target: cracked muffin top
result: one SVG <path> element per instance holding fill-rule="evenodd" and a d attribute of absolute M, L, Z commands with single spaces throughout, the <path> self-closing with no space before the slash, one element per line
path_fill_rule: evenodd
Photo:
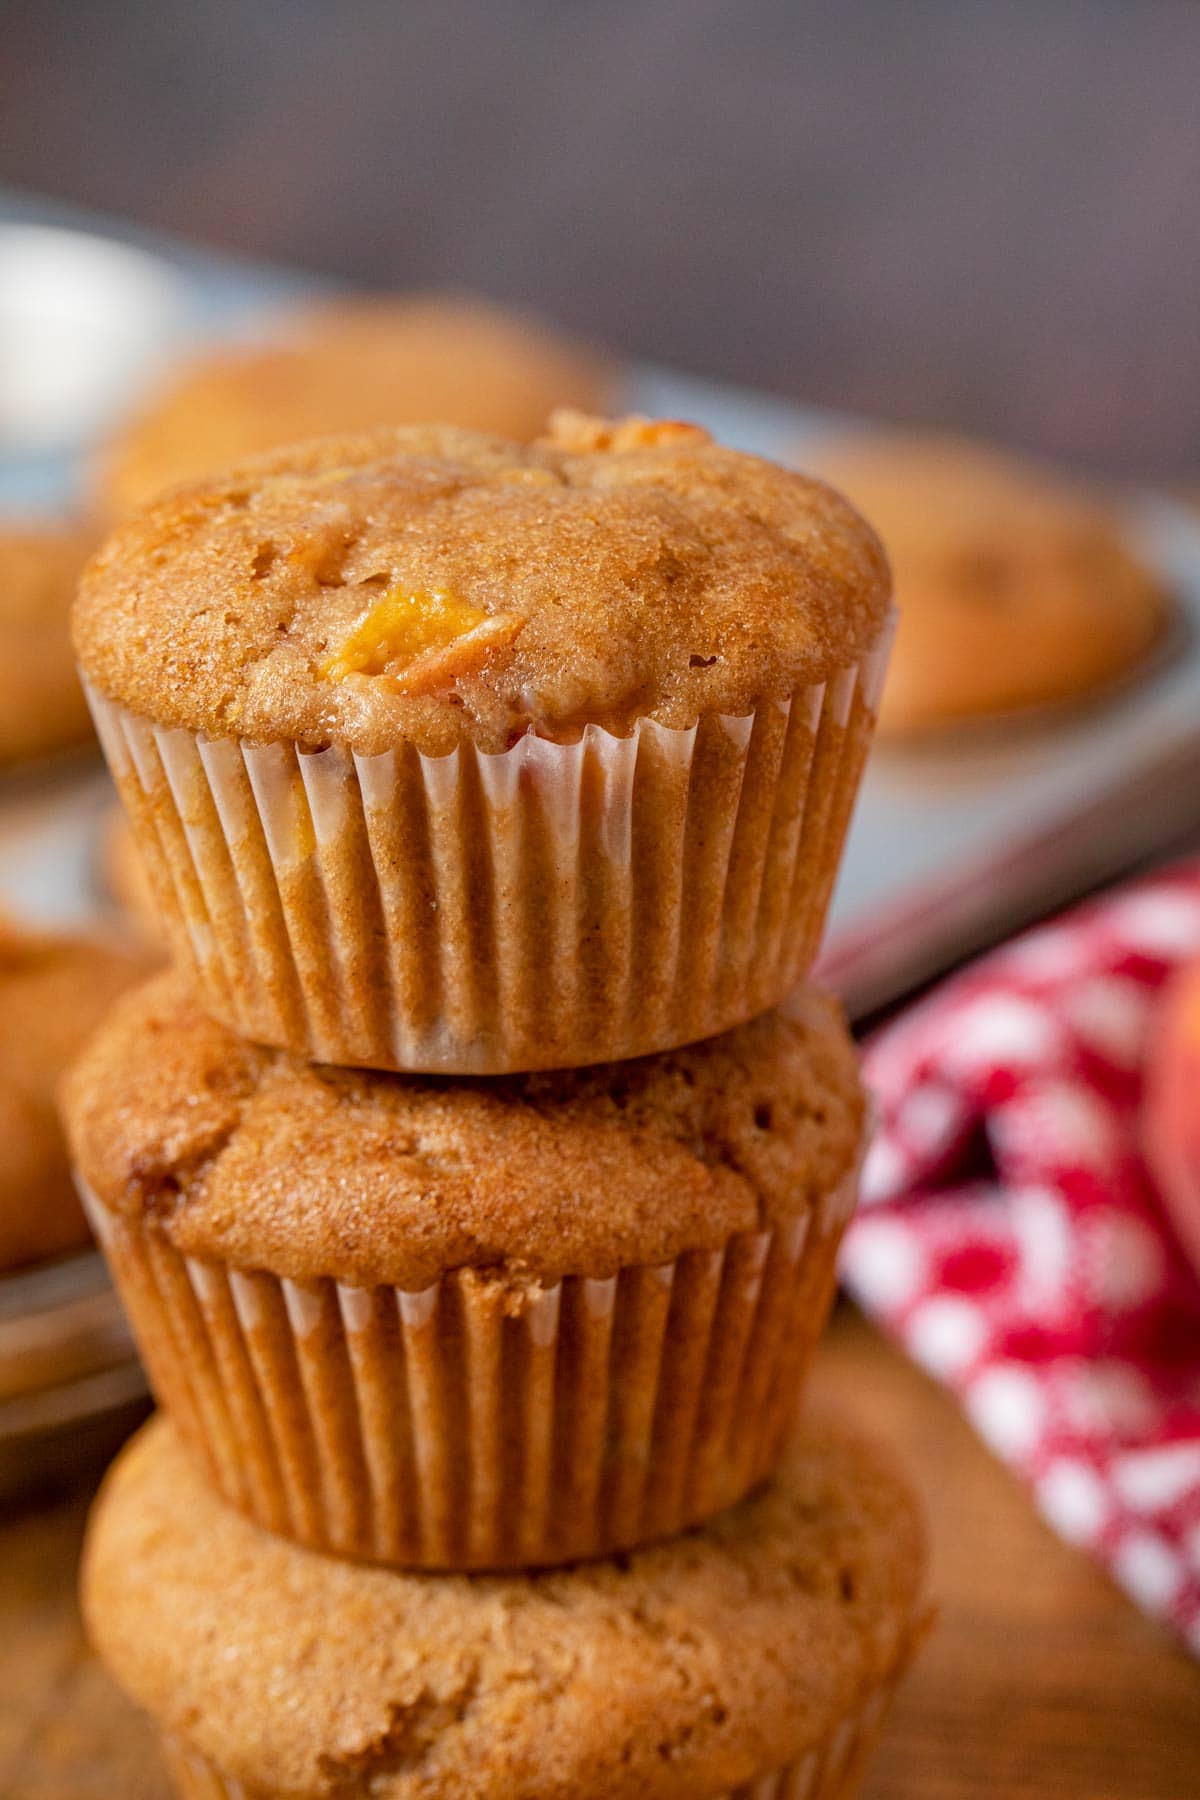
<path fill-rule="evenodd" d="M 624 1063 L 479 1081 L 400 1076 L 310 1064 L 286 1053 L 252 1046 L 201 1012 L 182 976 L 169 971 L 115 1006 L 64 1084 L 63 1113 L 78 1173 L 110 1213 L 150 1217 L 181 1252 L 295 1279 L 330 1277 L 355 1285 L 387 1284 L 418 1291 L 452 1270 L 471 1267 L 517 1287 L 573 1275 L 606 1277 L 624 1265 L 660 1262 L 805 1213 L 849 1174 L 858 1152 L 864 1109 L 853 1047 L 834 1001 L 812 992 L 702 1045 Z"/>
<path fill-rule="evenodd" d="M 535 320 L 474 299 L 437 294 L 343 300 L 281 316 L 264 343 L 219 347 L 195 358 L 169 379 L 108 446 L 96 469 L 95 500 L 102 515 L 114 520 L 178 483 L 215 474 L 248 458 L 322 434 L 437 421 L 526 441 L 539 433 L 555 405 L 602 406 L 614 373 L 603 358 Z"/>
<path fill-rule="evenodd" d="M 83 1572 L 84 1609 L 93 1640 L 113 1675 L 158 1724 L 254 1793 L 285 1793 L 297 1800 L 426 1800 L 469 1793 L 482 1800 L 680 1800 L 727 1792 L 802 1757 L 903 1667 L 917 1640 L 925 1555 L 921 1523 L 908 1490 L 884 1454 L 840 1426 L 812 1420 L 801 1428 L 774 1482 L 695 1532 L 613 1560 L 520 1577 L 432 1576 L 371 1569 L 308 1552 L 255 1528 L 215 1498 L 166 1421 L 147 1426 L 109 1474 L 95 1512 Z"/>
<path fill-rule="evenodd" d="M 743 714 L 853 663 L 876 642 L 889 608 L 889 573 L 876 537 L 847 503 L 823 484 L 719 445 L 697 426 L 630 420 L 616 424 L 558 414 L 547 437 L 528 447 L 447 428 L 401 429 L 312 442 L 248 464 L 221 479 L 175 490 L 124 522 L 87 569 L 75 614 L 75 642 L 84 672 L 109 698 L 154 721 L 216 736 L 377 753 L 405 744 L 440 755 L 465 742 L 500 752 L 528 730 L 569 741 L 590 723 L 624 734 L 639 716 L 688 728 L 704 713 Z"/>

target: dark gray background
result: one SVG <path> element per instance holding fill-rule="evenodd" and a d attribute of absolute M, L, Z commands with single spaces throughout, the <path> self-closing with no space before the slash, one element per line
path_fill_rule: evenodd
<path fill-rule="evenodd" d="M 804 6 L 781 0 L 361 0 L 0 0 L 0 178 L 227 244 L 378 283 L 466 285 L 524 301 L 632 350 L 829 404 L 977 429 L 1099 467 L 1181 475 L 1200 465 L 1200 7 L 1191 0 L 893 0 Z"/>

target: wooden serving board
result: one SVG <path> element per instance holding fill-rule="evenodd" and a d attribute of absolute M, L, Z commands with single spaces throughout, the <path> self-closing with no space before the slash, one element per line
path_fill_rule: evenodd
<path fill-rule="evenodd" d="M 1200 1792 L 1200 1668 L 1131 1607 L 1084 1556 L 1054 1539 L 1010 1475 L 989 1456 L 948 1397 L 882 1342 L 850 1306 L 842 1306 L 820 1356 L 817 1391 L 893 1444 L 920 1486 L 930 1518 L 938 1623 L 901 1695 L 862 1793 L 865 1800 L 1184 1800 Z M 82 1492 L 0 1514 L 0 1795 L 5 1800 L 169 1800 L 148 1728 L 119 1696 L 84 1645 L 75 1606 L 75 1569 L 88 1496 Z"/>

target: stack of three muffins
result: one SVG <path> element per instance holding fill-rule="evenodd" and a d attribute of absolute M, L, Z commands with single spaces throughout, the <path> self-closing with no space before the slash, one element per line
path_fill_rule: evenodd
<path fill-rule="evenodd" d="M 831 491 L 676 426 L 570 418 L 529 450 L 452 430 L 400 431 L 307 445 L 165 498 L 124 526 L 88 572 L 77 611 L 77 644 L 104 745 L 148 863 L 180 967 L 119 1006 L 68 1082 L 66 1113 L 80 1180 L 169 1422 L 152 1425 L 109 1478 L 88 1545 L 84 1601 L 100 1653 L 159 1726 L 180 1794 L 253 1800 L 473 1794 L 493 1799 L 847 1794 L 918 1631 L 921 1535 L 910 1497 L 876 1451 L 828 1424 L 791 1431 L 801 1383 L 831 1300 L 836 1246 L 852 1203 L 864 1116 L 852 1045 L 832 1004 L 805 989 L 871 729 L 888 615 L 886 565 L 868 529 Z"/>

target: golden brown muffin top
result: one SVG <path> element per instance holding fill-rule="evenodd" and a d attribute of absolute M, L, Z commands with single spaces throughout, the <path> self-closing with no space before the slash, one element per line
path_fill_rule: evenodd
<path fill-rule="evenodd" d="M 812 993 L 708 1043 L 620 1064 L 481 1080 L 402 1076 L 309 1064 L 285 1052 L 252 1046 L 201 1012 L 182 976 L 168 972 L 115 1007 L 64 1083 L 64 1116 L 76 1168 L 107 1209 L 150 1218 L 182 1252 L 293 1278 L 333 1277 L 348 1283 L 422 1289 L 452 1269 L 475 1268 L 514 1283 L 554 1281 L 567 1274 L 604 1277 L 629 1264 L 666 1262 L 686 1250 L 718 1247 L 730 1235 L 795 1217 L 835 1187 L 856 1158 L 864 1110 L 853 1048 L 834 1001 Z"/>
<path fill-rule="evenodd" d="M 314 442 L 250 464 L 221 480 L 177 490 L 124 523 L 87 570 L 75 616 L 75 639 L 85 673 L 112 699 L 153 720 L 215 735 L 320 747 L 334 741 L 369 755 L 406 741 L 437 755 L 468 739 L 487 752 L 504 750 L 526 730 L 571 739 L 589 722 L 623 733 L 640 714 L 683 728 L 710 712 L 741 714 L 855 661 L 876 639 L 888 607 L 888 570 L 875 536 L 831 489 L 762 460 L 719 447 L 698 427 L 631 420 L 617 425 L 560 414 L 549 437 L 530 447 L 445 428 L 409 429 Z"/>
<path fill-rule="evenodd" d="M 74 1191 L 55 1103 L 57 1086 L 66 1066 L 117 995 L 145 972 L 146 965 L 119 948 L 77 937 L 33 934 L 0 917 L 0 1268 L 10 1268 L 86 1241 L 88 1234 Z"/>
<path fill-rule="evenodd" d="M 844 1429 L 821 1420 L 802 1427 L 774 1483 L 697 1531 L 621 1558 L 526 1577 L 431 1576 L 370 1569 L 311 1553 L 261 1531 L 216 1500 L 166 1422 L 148 1425 L 110 1473 L 94 1513 L 83 1573 L 84 1609 L 95 1645 L 117 1679 L 154 1720 L 256 1793 L 286 1793 L 298 1800 L 426 1800 L 469 1794 L 483 1800 L 681 1800 L 725 1792 L 801 1757 L 906 1663 L 916 1638 L 925 1556 L 922 1526 L 909 1492 L 883 1453 Z"/>
<path fill-rule="evenodd" d="M 267 342 L 212 350 L 195 358 L 169 380 L 110 445 L 97 470 L 97 501 L 106 517 L 117 517 L 181 482 L 209 476 L 259 454 L 315 436 L 434 421 L 526 441 L 538 433 L 555 405 L 603 405 L 614 374 L 601 357 L 531 319 L 472 298 L 429 296 L 342 300 L 279 318 Z"/>
<path fill-rule="evenodd" d="M 953 438 L 887 435 L 836 443 L 814 457 L 819 472 L 842 487 L 882 536 L 894 570 L 900 622 L 880 712 L 881 728 L 903 731 L 974 713 L 1000 712 L 1070 697 L 1111 680 L 1137 662 L 1163 632 L 1168 608 L 1159 581 L 1129 553 L 1110 508 L 1092 493 L 1044 466 Z"/>

